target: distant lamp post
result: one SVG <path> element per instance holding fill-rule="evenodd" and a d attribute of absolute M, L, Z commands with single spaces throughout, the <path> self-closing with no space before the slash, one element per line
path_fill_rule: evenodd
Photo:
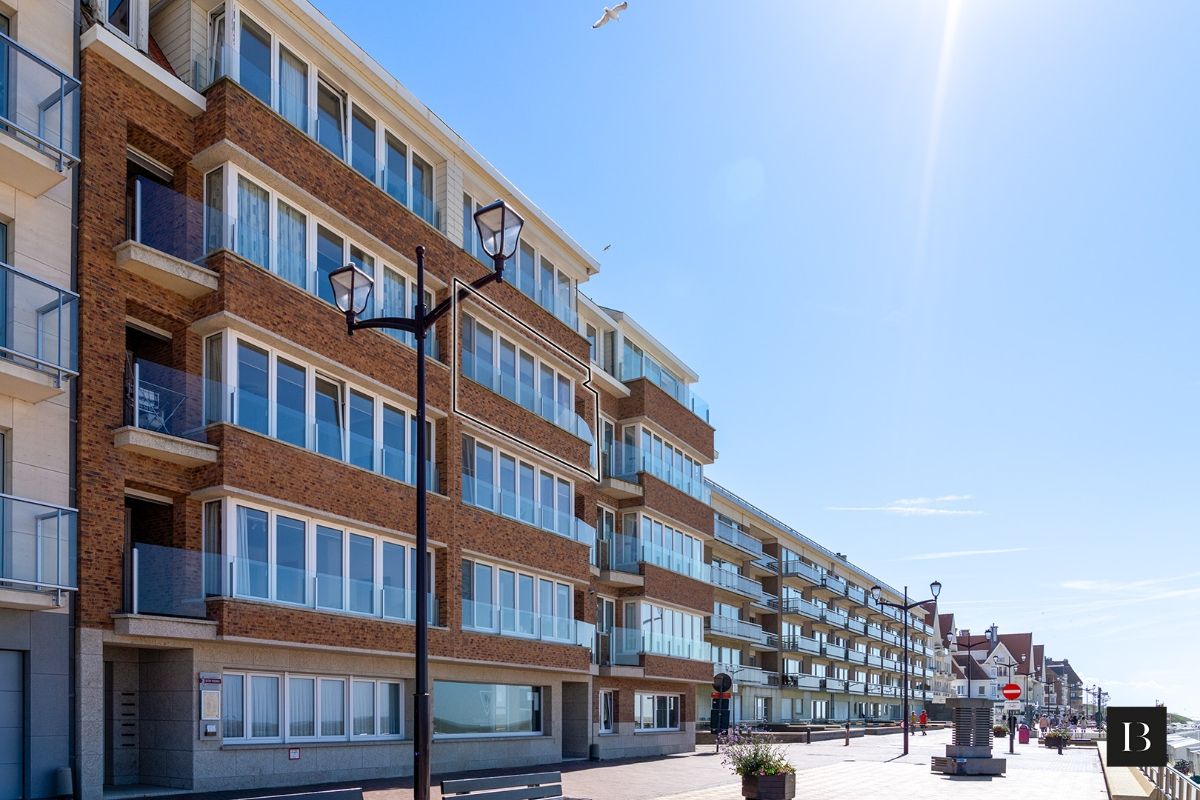
<path fill-rule="evenodd" d="M 345 314 L 348 336 L 358 329 L 377 328 L 399 330 L 414 334 L 416 353 L 416 433 L 415 437 L 416 483 L 415 646 L 414 729 L 413 753 L 414 769 L 414 800 L 428 800 L 431 780 L 430 766 L 432 735 L 432 720 L 428 676 L 429 571 L 425 555 L 428 548 L 427 514 L 426 421 L 425 338 L 438 320 L 450 310 L 454 297 L 449 297 L 427 312 L 424 303 L 424 246 L 416 247 L 416 276 L 415 305 L 413 317 L 381 317 L 358 320 L 367 309 L 374 279 L 352 263 L 331 273 L 329 278 L 336 306 Z M 504 261 L 516 252 L 524 219 L 500 199 L 476 211 L 475 222 L 484 250 L 493 261 L 493 271 L 471 282 L 470 286 L 476 290 L 492 282 L 503 282 Z M 459 298 L 466 295 L 467 289 L 459 289 Z"/>
<path fill-rule="evenodd" d="M 971 688 L 971 679 L 970 675 L 971 657 L 970 652 L 977 648 L 990 645 L 991 643 L 985 636 L 976 641 L 971 641 L 969 638 L 965 646 L 968 656 L 968 660 L 967 667 L 965 671 L 967 676 L 967 698 L 972 697 Z M 946 638 L 951 647 L 956 647 L 959 639 L 952 631 Z"/>
<path fill-rule="evenodd" d="M 903 636 L 902 700 L 903 738 L 903 755 L 909 755 L 909 735 L 910 731 L 909 706 L 908 619 L 910 610 L 931 601 L 927 600 L 909 602 L 906 585 L 903 591 L 903 602 L 895 603 L 882 599 L 882 588 L 878 585 L 874 585 L 870 591 L 872 599 L 879 605 L 895 608 L 902 612 Z M 936 580 L 931 583 L 929 588 L 935 602 L 940 594 L 942 587 L 941 582 Z"/>

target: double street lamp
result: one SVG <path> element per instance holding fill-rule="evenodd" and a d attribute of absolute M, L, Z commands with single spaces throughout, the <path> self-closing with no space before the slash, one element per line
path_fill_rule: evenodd
<path fill-rule="evenodd" d="M 903 754 L 907 755 L 909 751 L 909 692 L 908 621 L 909 613 L 912 609 L 932 601 L 926 600 L 909 602 L 906 585 L 903 591 L 903 599 L 901 603 L 894 603 L 882 599 L 882 588 L 877 584 L 870 589 L 871 596 L 879 606 L 891 607 L 901 611 L 903 626 L 903 657 L 902 684 Z M 934 601 L 938 599 L 942 586 L 941 582 L 935 580 L 930 585 L 930 590 Z"/>
<path fill-rule="evenodd" d="M 374 282 L 373 277 L 352 263 L 330 273 L 329 278 L 337 307 L 345 314 L 348 336 L 358 329 L 379 328 L 405 331 L 414 335 L 416 354 L 416 426 L 415 457 L 417 465 L 415 479 L 416 493 L 415 661 L 413 762 L 414 768 L 414 800 L 429 800 L 432 726 L 428 677 L 429 572 L 426 554 L 428 549 L 427 520 L 427 471 L 425 351 L 426 335 L 452 307 L 455 293 L 461 300 L 470 290 L 460 289 L 431 310 L 426 310 L 424 303 L 424 245 L 416 248 L 416 276 L 415 305 L 412 317 L 378 317 L 359 320 L 359 316 L 367 309 Z M 493 282 L 503 282 L 504 262 L 516 252 L 524 220 L 501 199 L 476 211 L 474 219 L 485 253 L 492 259 L 493 271 L 469 284 L 473 290 Z"/>
<path fill-rule="evenodd" d="M 969 637 L 963 645 L 968 655 L 968 659 L 965 671 L 967 678 L 967 697 L 971 698 L 971 673 L 972 659 L 971 652 L 978 647 L 987 647 L 991 645 L 991 642 L 986 636 L 974 641 Z M 958 637 L 951 631 L 947 637 L 948 644 L 953 648 L 957 649 L 957 645 L 960 644 Z"/>

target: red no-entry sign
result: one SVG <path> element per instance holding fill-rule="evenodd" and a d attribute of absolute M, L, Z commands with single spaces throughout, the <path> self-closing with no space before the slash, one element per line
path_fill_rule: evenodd
<path fill-rule="evenodd" d="M 1008 700 L 1017 700 L 1021 695 L 1022 691 L 1020 685 L 1013 683 L 1009 683 L 1002 687 L 1001 691 L 1004 697 Z"/>

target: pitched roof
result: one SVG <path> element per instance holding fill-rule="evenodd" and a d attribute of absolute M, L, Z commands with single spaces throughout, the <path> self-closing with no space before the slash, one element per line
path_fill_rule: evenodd
<path fill-rule="evenodd" d="M 1019 664 L 1016 670 L 1016 674 L 1030 675 L 1034 665 L 1032 633 L 1011 633 L 998 635 L 999 640 Z"/>
<path fill-rule="evenodd" d="M 993 680 L 987 672 L 979 663 L 975 658 L 971 657 L 964 651 L 952 655 L 954 665 L 957 667 L 957 677 L 964 679 L 968 678 L 968 670 L 970 680 Z"/>

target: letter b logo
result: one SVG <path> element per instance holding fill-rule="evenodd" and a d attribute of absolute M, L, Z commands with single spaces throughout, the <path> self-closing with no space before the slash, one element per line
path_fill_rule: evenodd
<path fill-rule="evenodd" d="M 1167 763 L 1167 709 L 1162 706 L 1152 707 L 1110 707 L 1106 710 L 1108 738 L 1107 743 L 1108 765 L 1129 767 L 1162 766 Z"/>

